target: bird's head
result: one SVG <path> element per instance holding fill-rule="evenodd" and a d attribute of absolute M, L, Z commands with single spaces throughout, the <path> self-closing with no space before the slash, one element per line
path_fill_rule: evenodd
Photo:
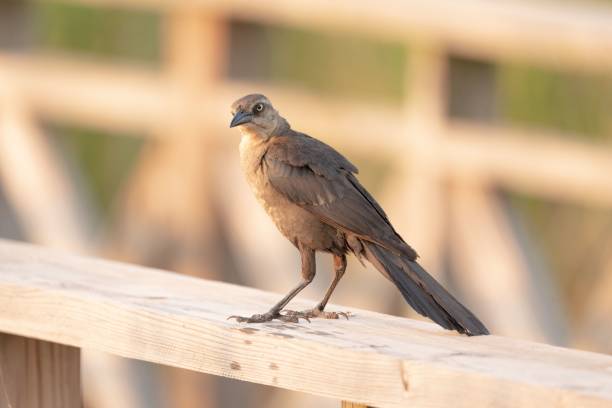
<path fill-rule="evenodd" d="M 266 96 L 259 94 L 249 94 L 235 101 L 231 107 L 231 111 L 233 118 L 230 124 L 230 128 L 238 126 L 242 133 L 254 134 L 261 137 L 268 138 L 278 133 L 284 127 L 288 127 L 287 123 L 274 108 Z"/>

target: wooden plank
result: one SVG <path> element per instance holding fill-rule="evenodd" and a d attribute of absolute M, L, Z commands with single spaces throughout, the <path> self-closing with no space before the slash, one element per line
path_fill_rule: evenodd
<path fill-rule="evenodd" d="M 78 408 L 82 407 L 80 383 L 80 352 L 78 348 L 7 334 L 0 334 L 0 408 Z"/>
<path fill-rule="evenodd" d="M 534 2 L 511 0 L 492 2 L 485 0 L 465 0 L 458 2 L 447 0 L 364 0 L 357 2 L 350 0 L 338 0 L 331 2 L 324 0 L 260 0 L 254 8 L 249 0 L 218 1 L 213 0 L 71 0 L 80 3 L 105 6 L 134 7 L 149 7 L 161 10 L 168 10 L 185 4 L 244 20 L 317 29 L 340 30 L 364 33 L 393 40 L 410 37 L 425 38 L 464 55 L 490 59 L 519 59 L 579 69 L 608 70 L 612 65 L 612 8 L 604 4 L 590 3 L 570 3 Z"/>
<path fill-rule="evenodd" d="M 405 77 L 410 79 L 407 83 L 404 119 L 404 123 L 395 123 L 400 128 L 395 131 L 403 134 L 408 141 L 408 146 L 402 143 L 402 159 L 398 160 L 400 168 L 395 174 L 394 180 L 389 181 L 392 200 L 389 212 L 397 228 L 418 252 L 425 267 L 438 279 L 442 278 L 443 246 L 445 219 L 444 197 L 442 172 L 438 161 L 430 158 L 435 156 L 445 136 L 442 131 L 446 121 L 446 86 L 447 56 L 444 50 L 430 44 L 422 44 L 410 54 L 410 63 Z"/>
<path fill-rule="evenodd" d="M 207 80 L 206 91 L 201 88 L 192 89 L 179 84 L 165 75 L 142 69 L 107 66 L 75 60 L 38 56 L 18 56 L 0 53 L 0 78 L 6 78 L 6 83 L 0 82 L 0 89 L 9 84 L 32 109 L 43 116 L 115 129 L 144 130 L 147 134 L 159 137 L 169 134 L 159 130 L 174 127 L 182 121 L 196 122 L 203 129 L 212 127 L 220 140 L 230 140 L 233 144 L 236 139 L 229 136 L 228 124 L 231 119 L 229 109 L 232 102 L 248 90 L 259 90 L 267 94 L 291 121 L 296 128 L 308 128 L 310 132 L 338 140 L 342 136 L 350 136 L 370 147 L 375 146 L 372 135 L 384 134 L 392 138 L 395 134 L 395 122 L 401 111 L 364 103 L 349 102 L 342 100 L 325 99 L 310 93 L 288 87 L 276 87 L 265 83 L 236 81 L 228 82 Z M 361 126 L 354 126 L 358 119 Z M 309 112 L 305 118 L 303 112 Z"/>
<path fill-rule="evenodd" d="M 523 405 L 604 407 L 612 404 L 612 357 L 495 336 L 470 338 L 445 331 L 432 324 L 353 309 L 354 317 L 349 320 L 314 320 L 310 323 L 288 324 L 277 322 L 258 325 L 245 325 L 226 320 L 227 315 L 259 312 L 270 306 L 280 295 L 218 282 L 207 281 L 146 268 L 68 255 L 28 245 L 2 241 L 0 249 L 0 331 L 218 375 L 382 407 L 405 406 L 494 406 L 507 407 Z M 296 302 L 298 308 L 312 303 Z"/>
<path fill-rule="evenodd" d="M 102 125 L 107 128 L 148 129 L 147 122 L 153 127 L 169 122 L 180 113 L 180 97 L 174 94 L 162 77 L 150 70 L 111 66 L 46 57 L 19 57 L 3 54 L 0 58 L 0 92 L 10 88 L 35 112 L 48 117 L 74 121 L 78 123 Z"/>
<path fill-rule="evenodd" d="M 559 134 L 482 126 L 461 122 L 452 122 L 448 127 L 449 136 L 446 143 L 441 146 L 440 159 L 450 176 L 465 177 L 477 176 L 479 180 L 532 195 L 608 207 L 612 202 L 612 155 L 612 149 L 603 146 L 580 142 L 578 137 L 564 137 Z"/>

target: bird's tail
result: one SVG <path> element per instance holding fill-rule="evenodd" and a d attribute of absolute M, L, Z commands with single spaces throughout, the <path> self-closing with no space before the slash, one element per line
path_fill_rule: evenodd
<path fill-rule="evenodd" d="M 429 318 L 444 328 L 468 335 L 486 335 L 490 333 L 479 319 L 448 292 L 415 261 L 409 259 L 405 256 L 396 254 L 376 244 L 362 241 L 365 257 L 371 263 L 384 275 L 394 283 L 408 303 L 419 313 Z"/>

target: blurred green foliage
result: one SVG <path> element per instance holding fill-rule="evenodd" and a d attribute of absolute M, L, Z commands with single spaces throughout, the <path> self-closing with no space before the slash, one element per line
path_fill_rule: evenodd
<path fill-rule="evenodd" d="M 514 124 L 549 128 L 559 130 L 563 134 L 587 138 L 593 141 L 609 141 L 612 136 L 612 76 L 588 76 L 583 74 L 563 72 L 539 68 L 508 64 L 499 66 L 497 74 L 498 80 L 499 103 L 503 120 Z"/>
<path fill-rule="evenodd" d="M 36 1 L 31 5 L 35 42 L 37 46 L 50 51 L 75 52 L 92 57 L 117 59 L 149 64 L 155 64 L 159 62 L 160 56 L 160 19 L 158 14 L 147 11 L 138 11 L 115 8 L 95 8 L 77 4 L 42 1 Z"/>
<path fill-rule="evenodd" d="M 373 99 L 377 102 L 401 102 L 404 95 L 404 84 L 406 61 L 406 50 L 402 44 L 379 40 L 361 36 L 336 33 L 325 33 L 282 26 L 263 25 L 237 21 L 232 24 L 230 51 L 230 77 L 266 80 L 287 83 L 325 94 L 349 98 Z"/>

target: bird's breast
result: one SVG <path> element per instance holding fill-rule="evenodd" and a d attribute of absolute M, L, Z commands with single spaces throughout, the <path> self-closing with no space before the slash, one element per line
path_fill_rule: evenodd
<path fill-rule="evenodd" d="M 260 203 L 267 211 L 271 201 L 274 201 L 271 195 L 271 188 L 262 170 L 261 166 L 262 158 L 266 151 L 266 140 L 250 133 L 243 133 L 239 148 L 240 152 L 240 157 L 241 167 L 249 186 Z"/>
<path fill-rule="evenodd" d="M 255 135 L 243 134 L 240 144 L 240 156 L 241 166 L 249 185 L 258 201 L 274 222 L 281 233 L 293 243 L 299 241 L 314 249 L 323 250 L 338 246 L 336 233 L 333 229 L 322 223 L 310 213 L 290 201 L 276 190 L 269 182 L 265 173 L 261 167 L 261 160 L 266 151 L 267 145 L 265 140 Z"/>
<path fill-rule="evenodd" d="M 242 169 L 247 178 L 248 184 L 252 184 L 255 176 L 259 175 L 261 161 L 266 149 L 266 144 L 264 140 L 255 135 L 248 133 L 244 133 L 239 146 L 240 157 L 240 161 Z"/>

